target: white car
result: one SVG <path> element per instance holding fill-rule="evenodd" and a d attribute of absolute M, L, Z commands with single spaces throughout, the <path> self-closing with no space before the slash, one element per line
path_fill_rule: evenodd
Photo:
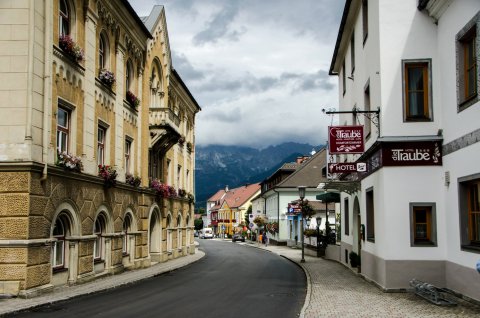
<path fill-rule="evenodd" d="M 200 231 L 199 238 L 205 239 L 209 238 L 213 238 L 213 230 L 210 228 L 204 228 Z"/>

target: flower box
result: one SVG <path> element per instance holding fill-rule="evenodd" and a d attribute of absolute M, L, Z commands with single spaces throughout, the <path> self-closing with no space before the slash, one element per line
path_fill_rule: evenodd
<path fill-rule="evenodd" d="M 135 187 L 139 187 L 141 183 L 141 178 L 137 176 L 133 176 L 132 174 L 128 173 L 126 175 L 126 183 Z"/>
<path fill-rule="evenodd" d="M 68 35 L 61 35 L 59 38 L 59 46 L 64 52 L 64 53 L 77 63 L 79 63 L 84 60 L 84 53 L 83 49 L 74 42 L 72 38 Z"/>
<path fill-rule="evenodd" d="M 99 80 L 106 86 L 111 90 L 116 80 L 115 77 L 114 73 L 106 69 L 101 69 L 99 72 Z"/>
<path fill-rule="evenodd" d="M 78 172 L 81 172 L 83 169 L 83 165 L 81 161 L 81 158 L 70 154 L 65 151 L 61 152 L 57 152 L 57 158 L 56 165 L 62 167 L 66 170 Z"/>
<path fill-rule="evenodd" d="M 139 107 L 140 101 L 131 91 L 127 91 L 126 95 L 126 99 L 128 103 L 129 103 L 135 108 Z"/>
<path fill-rule="evenodd" d="M 108 188 L 116 185 L 116 180 L 117 174 L 116 170 L 111 167 L 112 166 L 104 165 L 100 165 L 98 166 L 99 170 L 99 174 L 98 175 L 104 179 L 104 186 Z"/>

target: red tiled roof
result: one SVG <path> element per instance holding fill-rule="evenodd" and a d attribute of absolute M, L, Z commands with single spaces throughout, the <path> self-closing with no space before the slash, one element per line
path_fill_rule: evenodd
<path fill-rule="evenodd" d="M 256 194 L 260 190 L 260 186 L 259 182 L 254 184 L 247 185 L 229 190 L 226 195 L 225 199 L 230 208 L 236 208 L 241 206 Z"/>

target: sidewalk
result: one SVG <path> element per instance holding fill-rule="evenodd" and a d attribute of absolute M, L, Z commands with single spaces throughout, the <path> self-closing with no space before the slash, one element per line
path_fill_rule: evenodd
<path fill-rule="evenodd" d="M 248 245 L 267 250 L 287 258 L 296 263 L 303 268 L 307 276 L 308 287 L 305 303 L 300 316 L 306 318 L 329 317 L 390 317 L 480 317 L 480 307 L 473 304 L 457 298 L 458 306 L 452 307 L 442 307 L 435 305 L 412 293 L 387 293 L 382 291 L 377 287 L 354 273 L 343 265 L 337 262 L 309 256 L 305 256 L 305 263 L 300 263 L 301 257 L 301 249 L 294 249 L 284 246 L 270 246 L 266 247 L 257 243 L 248 242 Z"/>
<path fill-rule="evenodd" d="M 182 257 L 165 262 L 156 264 L 148 268 L 129 271 L 116 275 L 106 276 L 88 283 L 70 286 L 64 286 L 55 288 L 53 292 L 42 295 L 34 298 L 26 299 L 20 298 L 0 299 L 0 317 L 4 314 L 23 310 L 46 304 L 69 299 L 78 296 L 93 293 L 104 290 L 110 289 L 164 273 L 183 267 L 201 259 L 206 254 L 196 248 L 195 254 Z"/>

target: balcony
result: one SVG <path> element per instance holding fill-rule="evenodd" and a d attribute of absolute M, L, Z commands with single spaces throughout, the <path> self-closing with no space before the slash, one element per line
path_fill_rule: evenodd
<path fill-rule="evenodd" d="M 170 108 L 149 108 L 149 125 L 152 129 L 152 127 L 162 127 L 167 125 L 174 129 L 180 134 L 180 120 L 179 116 L 174 113 Z"/>

